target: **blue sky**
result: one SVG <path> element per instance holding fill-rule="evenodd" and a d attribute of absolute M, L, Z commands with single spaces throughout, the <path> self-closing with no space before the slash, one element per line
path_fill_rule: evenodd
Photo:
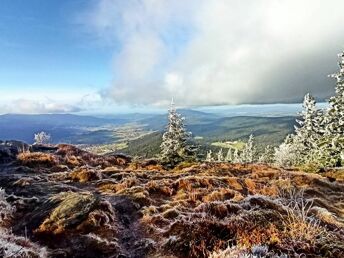
<path fill-rule="evenodd" d="M 334 83 L 326 75 L 336 71 L 336 54 L 344 49 L 344 18 L 341 11 L 344 7 L 344 1 L 332 0 L 332 5 L 321 1 L 303 0 L 278 1 L 192 0 L 180 1 L 136 0 L 1 0 L 0 7 L 0 113 L 45 113 L 78 112 L 86 113 L 151 111 L 165 106 L 173 96 L 180 106 L 198 107 L 203 106 L 272 103 L 299 103 L 305 93 L 311 92 L 320 102 L 333 94 Z"/>
<path fill-rule="evenodd" d="M 0 43 L 1 50 L 0 54 L 1 60 L 1 86 L 8 84 L 15 87 L 23 85 L 41 87 L 53 83 L 67 88 L 73 85 L 76 87 L 83 87 L 89 85 L 105 84 L 110 79 L 109 72 L 112 52 L 109 48 L 97 46 L 88 40 L 79 31 L 73 20 L 73 13 L 80 7 L 75 4 L 80 4 L 86 1 L 67 1 L 57 0 L 53 1 L 35 0 L 26 1 L 24 0 L 3 0 L 0 6 L 0 26 L 1 30 Z M 25 80 L 18 78 L 23 76 Z"/>
<path fill-rule="evenodd" d="M 0 91 L 11 92 L 16 91 L 17 95 L 21 91 L 29 91 L 33 89 L 45 92 L 60 90 L 73 91 L 79 89 L 101 88 L 106 86 L 111 79 L 111 61 L 112 51 L 108 47 L 98 46 L 81 33 L 75 22 L 74 14 L 89 1 L 79 1 L 55 0 L 51 1 L 37 0 L 2 0 L 0 6 L 0 77 Z"/>

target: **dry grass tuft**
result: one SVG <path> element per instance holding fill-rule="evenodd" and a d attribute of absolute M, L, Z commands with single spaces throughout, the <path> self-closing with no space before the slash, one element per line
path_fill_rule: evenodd
<path fill-rule="evenodd" d="M 102 156 L 90 153 L 91 152 L 84 151 L 72 145 L 64 144 L 58 144 L 58 150 L 56 151 L 56 155 L 60 156 L 64 163 L 72 167 L 84 165 L 88 165 L 94 167 L 100 166 L 103 168 L 116 165 L 124 167 L 130 164 L 131 158 L 121 155 L 106 156 Z"/>
<path fill-rule="evenodd" d="M 51 213 L 48 218 L 46 218 L 36 231 L 36 233 L 55 234 L 59 234 L 63 233 L 67 230 L 72 228 L 81 223 L 89 214 L 94 208 L 96 204 L 97 200 L 94 196 L 88 193 L 82 193 L 66 192 L 54 196 L 51 200 L 53 202 L 60 202 L 57 206 Z"/>
<path fill-rule="evenodd" d="M 222 188 L 218 188 L 220 189 L 215 190 L 203 197 L 203 201 L 206 202 L 218 201 L 222 201 L 234 198 L 236 194 L 236 192 L 230 189 Z"/>
<path fill-rule="evenodd" d="M 53 154 L 40 152 L 23 152 L 19 154 L 18 153 L 17 159 L 22 165 L 27 166 L 32 168 L 39 167 L 52 167 L 57 165 L 58 164 L 58 160 Z"/>
<path fill-rule="evenodd" d="M 83 183 L 95 180 L 98 180 L 102 178 L 102 177 L 100 172 L 94 169 L 86 167 L 80 167 L 71 172 L 70 174 L 70 178 L 74 181 L 80 182 Z"/>
<path fill-rule="evenodd" d="M 109 182 L 110 183 L 104 182 L 106 183 L 101 183 L 98 187 L 99 190 L 103 192 L 111 192 L 116 193 L 120 192 L 124 190 L 127 190 L 134 186 L 138 184 L 140 182 L 134 177 L 129 177 L 122 179 L 119 183 Z"/>

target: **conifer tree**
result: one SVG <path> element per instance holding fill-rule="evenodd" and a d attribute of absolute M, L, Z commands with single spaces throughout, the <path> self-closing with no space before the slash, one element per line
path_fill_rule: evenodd
<path fill-rule="evenodd" d="M 297 141 L 301 143 L 308 149 L 312 148 L 317 140 L 319 135 L 320 129 L 320 120 L 319 111 L 316 107 L 316 102 L 314 98 L 309 93 L 305 95 L 303 103 L 303 110 L 300 114 L 302 118 L 295 121 L 300 125 L 295 127 L 295 134 Z"/>
<path fill-rule="evenodd" d="M 302 164 L 302 163 L 299 153 L 298 155 L 298 150 L 301 146 L 301 145 L 294 143 L 290 143 L 284 142 L 277 148 L 275 148 L 274 160 L 276 164 L 280 166 L 287 167 L 296 166 Z"/>
<path fill-rule="evenodd" d="M 274 162 L 274 149 L 269 145 L 267 145 L 264 150 L 264 151 L 260 156 L 258 160 L 259 163 L 263 163 L 270 164 Z"/>
<path fill-rule="evenodd" d="M 329 101 L 329 106 L 327 110 L 317 110 L 314 98 L 307 94 L 305 97 L 303 105 L 304 109 L 301 114 L 301 120 L 297 120 L 299 126 L 295 128 L 295 134 L 287 136 L 286 140 L 280 147 L 275 149 L 275 155 L 276 163 L 282 165 L 300 165 L 308 163 L 323 166 L 337 166 L 344 165 L 344 51 L 339 56 L 339 71 L 331 76 L 336 79 L 335 96 L 331 97 Z"/>
<path fill-rule="evenodd" d="M 40 132 L 36 134 L 34 134 L 34 144 L 47 144 L 49 143 L 51 139 L 51 135 L 43 131 L 41 132 Z"/>
<path fill-rule="evenodd" d="M 244 148 L 240 156 L 240 162 L 247 163 L 252 163 L 254 160 L 255 153 L 254 140 L 254 136 L 251 134 L 249 137 L 248 142 L 246 143 Z"/>
<path fill-rule="evenodd" d="M 213 151 L 209 150 L 206 155 L 206 161 L 208 162 L 212 162 L 213 160 L 212 156 L 212 152 Z"/>
<path fill-rule="evenodd" d="M 223 162 L 224 160 L 223 152 L 222 148 L 218 151 L 217 156 L 217 162 Z"/>
<path fill-rule="evenodd" d="M 239 153 L 238 149 L 235 149 L 234 151 L 233 158 L 233 162 L 236 163 L 240 163 L 241 162 Z"/>
<path fill-rule="evenodd" d="M 225 161 L 230 162 L 234 161 L 233 160 L 233 155 L 232 150 L 233 149 L 229 148 L 226 155 L 225 160 Z"/>
<path fill-rule="evenodd" d="M 317 109 L 315 99 L 309 93 L 305 95 L 303 103 L 303 109 L 301 113 L 300 112 L 301 119 L 297 119 L 298 126 L 295 126 L 295 133 L 292 137 L 292 144 L 296 144 L 298 148 L 294 148 L 298 155 L 303 159 L 302 163 L 311 163 L 318 162 L 318 147 L 319 141 L 323 132 L 321 127 L 322 121 L 322 112 Z"/>
<path fill-rule="evenodd" d="M 195 155 L 195 151 L 192 146 L 188 144 L 191 137 L 191 133 L 186 131 L 184 123 L 184 119 L 181 115 L 177 113 L 176 109 L 172 100 L 168 115 L 168 124 L 165 132 L 162 138 L 161 151 L 160 155 L 162 162 L 169 166 L 173 167 L 180 162 L 186 160 L 193 159 Z"/>
<path fill-rule="evenodd" d="M 302 144 L 299 143 L 293 140 L 293 136 L 292 135 L 288 135 L 282 144 L 277 148 L 275 148 L 274 159 L 274 160 L 277 165 L 287 167 L 294 166 L 302 164 L 302 159 L 299 153 L 299 149 L 303 148 Z"/>
<path fill-rule="evenodd" d="M 335 96 L 331 97 L 329 101 L 329 107 L 326 113 L 325 118 L 325 127 L 324 140 L 321 146 L 323 151 L 328 153 L 328 162 L 331 165 L 343 165 L 344 162 L 342 158 L 344 151 L 344 51 L 338 55 L 340 59 L 338 63 L 339 65 L 339 70 L 337 73 L 330 75 L 332 77 L 336 79 Z"/>

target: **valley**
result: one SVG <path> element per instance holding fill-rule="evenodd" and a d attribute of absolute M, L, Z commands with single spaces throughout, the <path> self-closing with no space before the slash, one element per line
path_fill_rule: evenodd
<path fill-rule="evenodd" d="M 17 139 L 29 143 L 33 143 L 33 134 L 44 130 L 52 136 L 52 143 L 67 143 L 74 144 L 85 150 L 100 154 L 116 152 L 134 156 L 153 157 L 159 153 L 162 132 L 167 124 L 166 114 L 149 114 L 121 115 L 103 118 L 97 117 L 63 114 L 58 115 L 0 115 L 0 139 L 5 140 Z M 291 116 L 279 117 L 265 117 L 245 116 L 223 117 L 219 114 L 214 114 L 191 110 L 181 110 L 181 114 L 185 117 L 187 130 L 193 132 L 193 140 L 200 149 L 200 156 L 204 156 L 206 151 L 210 149 L 216 151 L 220 148 L 228 148 L 224 142 L 231 141 L 238 141 L 240 146 L 240 142 L 245 142 L 250 134 L 254 134 L 258 147 L 262 148 L 267 145 L 277 146 L 282 142 L 287 134 L 292 132 L 296 117 Z"/>

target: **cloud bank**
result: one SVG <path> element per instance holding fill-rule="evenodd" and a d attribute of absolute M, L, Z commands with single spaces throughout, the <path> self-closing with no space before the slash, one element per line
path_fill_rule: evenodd
<path fill-rule="evenodd" d="M 0 115 L 8 113 L 27 114 L 63 113 L 71 113 L 94 109 L 99 107 L 101 100 L 99 94 L 87 90 L 69 91 L 54 89 L 31 89 L 28 91 L 13 91 L 10 89 L 1 91 L 0 100 Z"/>
<path fill-rule="evenodd" d="M 165 0 L 101 0 L 95 2 L 81 17 L 81 21 L 90 29 L 97 39 L 114 46 L 113 69 L 113 83 L 103 95 L 111 98 L 118 104 L 126 103 L 160 105 L 168 103 L 172 96 L 182 105 L 209 105 L 255 103 L 300 102 L 306 92 L 310 92 L 319 99 L 323 99 L 333 94 L 334 82 L 326 76 L 336 70 L 336 54 L 344 49 L 344 16 L 341 12 L 344 8 L 344 1 L 340 0 L 323 1 L 319 0 L 249 0 L 245 1 L 233 0 L 189 0 L 185 1 Z"/>
<path fill-rule="evenodd" d="M 0 105 L 0 114 L 12 113 L 23 114 L 34 114 L 57 113 L 65 113 L 78 112 L 82 109 L 73 105 L 60 103 L 53 101 L 41 101 L 29 99 L 15 99 L 10 102 L 6 104 Z"/>

